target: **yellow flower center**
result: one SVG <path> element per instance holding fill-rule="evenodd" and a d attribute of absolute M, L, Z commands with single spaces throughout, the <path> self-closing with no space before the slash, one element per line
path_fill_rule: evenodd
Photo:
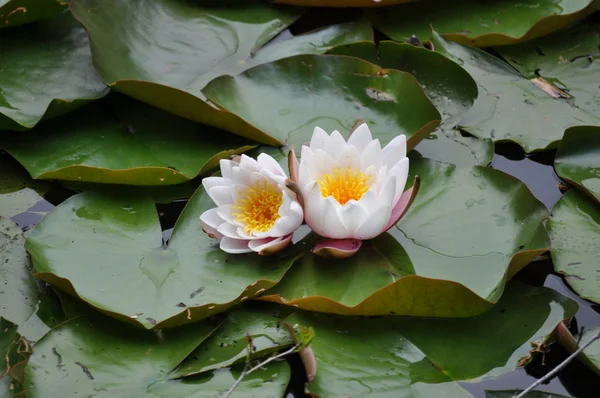
<path fill-rule="evenodd" d="M 331 196 L 342 205 L 353 199 L 358 201 L 369 189 L 369 176 L 359 170 L 353 170 L 349 167 L 344 168 L 335 168 L 330 174 L 325 174 L 317 181 L 320 187 L 320 190 L 323 197 Z"/>
<path fill-rule="evenodd" d="M 242 193 L 233 207 L 233 214 L 234 220 L 244 225 L 243 231 L 247 234 L 251 234 L 255 232 L 265 232 L 271 229 L 276 221 L 280 217 L 278 211 L 282 203 L 283 193 L 275 184 L 270 184 L 265 180 L 254 183 L 256 184 L 250 186 Z"/>

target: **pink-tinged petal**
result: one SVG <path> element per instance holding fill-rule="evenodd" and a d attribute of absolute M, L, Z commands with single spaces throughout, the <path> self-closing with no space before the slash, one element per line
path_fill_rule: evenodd
<path fill-rule="evenodd" d="M 399 200 L 393 209 L 391 214 L 390 219 L 384 230 L 386 231 L 393 227 L 403 216 L 411 206 L 418 192 L 420 185 L 420 180 L 419 176 L 415 176 L 413 186 L 402 194 Z"/>
<path fill-rule="evenodd" d="M 292 234 L 286 236 L 273 239 L 273 238 L 266 239 L 262 240 L 254 240 L 249 243 L 249 247 L 254 251 L 263 256 L 275 254 L 285 249 L 291 242 L 292 238 Z"/>
<path fill-rule="evenodd" d="M 398 135 L 383 148 L 382 153 L 383 164 L 387 165 L 389 170 L 398 162 L 402 159 L 406 157 L 407 148 L 406 135 Z"/>
<path fill-rule="evenodd" d="M 360 160 L 360 167 L 364 170 L 373 165 L 378 171 L 381 168 L 382 160 L 381 146 L 379 140 L 377 139 L 370 142 L 364 150 L 361 155 Z"/>
<path fill-rule="evenodd" d="M 390 177 L 395 176 L 396 184 L 396 188 L 392 206 L 395 206 L 400 198 L 405 187 L 408 178 L 409 166 L 409 158 L 404 158 L 391 169 L 389 173 Z"/>
<path fill-rule="evenodd" d="M 222 239 L 223 235 L 219 233 L 216 229 L 211 227 L 208 225 L 204 223 L 202 223 L 202 228 L 205 233 L 211 238 L 216 239 Z"/>
<path fill-rule="evenodd" d="M 265 153 L 261 153 L 257 158 L 257 161 L 260 167 L 264 168 L 268 170 L 277 175 L 287 178 L 287 175 L 277 161 L 269 155 Z"/>
<path fill-rule="evenodd" d="M 352 237 L 354 232 L 358 229 L 358 226 L 362 224 L 368 216 L 368 211 L 361 204 L 354 200 L 349 200 L 342 208 L 340 212 L 340 217 L 342 221 L 345 226 L 349 236 Z"/>
<path fill-rule="evenodd" d="M 212 208 L 208 210 L 207 210 L 200 215 L 200 218 L 201 222 L 213 228 L 213 229 L 217 229 L 220 225 L 224 223 L 225 221 L 218 215 L 217 208 Z"/>
<path fill-rule="evenodd" d="M 369 128 L 367 124 L 363 123 L 352 132 L 349 138 L 347 144 L 354 146 L 361 153 L 373 139 Z"/>
<path fill-rule="evenodd" d="M 312 248 L 312 253 L 319 256 L 327 258 L 347 258 L 353 256 L 360 248 L 362 244 L 362 240 L 352 239 L 324 239 Z"/>
<path fill-rule="evenodd" d="M 220 249 L 228 253 L 234 254 L 249 253 L 254 251 L 248 247 L 250 241 L 246 240 L 235 239 L 227 237 L 223 237 L 220 242 Z"/>
<path fill-rule="evenodd" d="M 359 226 L 354 235 L 355 239 L 366 240 L 371 239 L 381 234 L 384 230 L 390 218 L 392 208 L 390 203 L 389 205 L 381 205 L 371 212 L 366 220 Z"/>
<path fill-rule="evenodd" d="M 313 150 L 320 149 L 325 150 L 329 141 L 330 137 L 323 129 L 319 127 L 315 127 L 311 140 L 309 147 Z"/>
<path fill-rule="evenodd" d="M 298 183 L 299 181 L 299 173 L 300 165 L 298 160 L 293 149 L 292 148 L 288 154 L 288 166 L 290 178 L 293 182 Z"/>
<path fill-rule="evenodd" d="M 303 363 L 305 370 L 308 384 L 313 381 L 317 374 L 317 364 L 315 356 L 310 346 L 308 346 L 299 351 L 299 355 Z"/>
<path fill-rule="evenodd" d="M 345 140 L 341 134 L 336 130 L 334 130 L 330 137 L 329 141 L 325 150 L 332 158 L 337 159 L 338 155 L 343 148 L 347 145 Z"/>
<path fill-rule="evenodd" d="M 206 189 L 206 191 L 213 201 L 219 206 L 230 205 L 234 203 L 232 197 L 231 186 L 214 186 Z"/>

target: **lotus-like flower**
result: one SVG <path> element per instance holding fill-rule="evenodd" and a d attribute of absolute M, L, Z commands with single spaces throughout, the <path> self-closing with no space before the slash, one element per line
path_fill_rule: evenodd
<path fill-rule="evenodd" d="M 205 211 L 200 217 L 204 231 L 213 237 L 220 239 L 220 248 L 227 253 L 241 253 L 256 252 L 262 255 L 273 254 L 283 249 L 290 243 L 293 232 L 303 223 L 303 210 L 298 201 L 296 194 L 286 187 L 287 176 L 279 164 L 270 155 L 262 154 L 255 160 L 245 155 L 233 160 L 220 160 L 221 177 L 212 177 L 204 178 L 202 183 L 208 194 L 218 207 Z"/>
<path fill-rule="evenodd" d="M 410 205 L 418 189 L 418 177 L 411 189 L 403 193 L 407 180 L 409 168 L 409 160 L 406 156 L 406 138 L 403 134 L 395 137 L 383 150 L 378 139 L 373 139 L 368 126 L 363 123 L 352 133 L 347 142 L 337 130 L 329 136 L 322 128 L 316 127 L 309 146 L 303 146 L 299 164 L 294 153 L 290 151 L 289 163 L 291 176 L 302 196 L 306 223 L 316 233 L 326 239 L 312 249 L 315 254 L 330 257 L 348 257 L 356 253 L 364 240 L 372 239 L 394 226 Z"/>

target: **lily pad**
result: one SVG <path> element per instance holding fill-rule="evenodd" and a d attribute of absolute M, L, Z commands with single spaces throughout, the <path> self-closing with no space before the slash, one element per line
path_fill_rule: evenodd
<path fill-rule="evenodd" d="M 471 110 L 466 113 L 459 125 L 462 129 L 480 138 L 491 138 L 496 142 L 513 141 L 520 145 L 526 153 L 557 148 L 565 129 L 572 126 L 586 124 L 594 125 L 600 122 L 600 117 L 573 106 L 566 98 L 555 98 L 543 91 L 503 61 L 482 50 L 447 41 L 434 32 L 432 42 L 436 51 L 460 64 L 475 80 L 479 87 L 479 96 Z"/>
<path fill-rule="evenodd" d="M 42 289 L 38 286 L 31 273 L 32 266 L 24 247 L 25 239 L 20 228 L 8 219 L 0 217 L 0 293 L 2 300 L 0 306 L 2 317 L 19 326 L 19 333 L 29 341 L 35 341 L 42 337 L 52 327 L 65 319 L 61 308 L 55 297 L 51 297 L 51 292 L 44 293 Z"/>
<path fill-rule="evenodd" d="M 566 30 L 525 43 L 514 46 L 501 47 L 496 49 L 512 66 L 528 78 L 541 83 L 552 85 L 549 89 L 557 88 L 563 91 L 555 95 L 568 96 L 570 104 L 592 115 L 598 115 L 600 111 L 600 94 L 597 86 L 589 82 L 600 80 L 600 53 L 597 48 L 600 40 L 600 23 L 588 21 L 574 26 Z"/>
<path fill-rule="evenodd" d="M 310 392 L 320 397 L 349 396 L 373 397 L 377 396 L 430 397 L 471 397 L 455 382 L 494 376 L 515 369 L 522 358 L 528 356 L 532 342 L 544 339 L 550 334 L 558 323 L 574 314 L 577 309 L 576 303 L 551 289 L 531 287 L 518 282 L 511 282 L 499 302 L 488 312 L 475 318 L 457 319 L 427 319 L 396 317 L 373 318 L 332 316 L 323 314 L 298 313 L 287 321 L 315 328 L 315 336 L 310 346 L 317 361 L 317 377 L 306 387 Z"/>
<path fill-rule="evenodd" d="M 0 29 L 13 27 L 19 25 L 30 23 L 53 17 L 61 12 L 66 8 L 66 4 L 58 1 L 38 0 L 2 0 L 0 3 Z"/>
<path fill-rule="evenodd" d="M 17 326 L 4 318 L 0 317 L 0 395 L 4 397 L 10 397 L 15 393 L 20 392 L 21 389 L 19 384 L 13 380 L 10 374 L 11 367 L 19 361 L 19 358 L 16 352 L 18 342 L 21 336 L 18 333 Z"/>
<path fill-rule="evenodd" d="M 459 169 L 453 166 L 412 156 L 410 173 L 421 177 L 420 191 L 411 207 L 395 228 L 373 240 L 364 242 L 362 248 L 354 257 L 333 262 L 318 257 L 308 252 L 314 243 L 310 235 L 305 243 L 307 253 L 294 265 L 279 284 L 260 299 L 286 304 L 308 310 L 353 315 L 380 315 L 391 314 L 417 316 L 458 317 L 473 316 L 487 311 L 500 297 L 507 280 L 535 257 L 548 250 L 549 242 L 542 223 L 547 216 L 547 210 L 520 181 L 499 171 L 479 166 Z"/>
<path fill-rule="evenodd" d="M 235 136 L 186 120 L 119 94 L 84 108 L 75 113 L 49 122 L 27 133 L 21 133 L 4 141 L 3 147 L 25 167 L 35 179 L 56 179 L 69 181 L 137 185 L 173 185 L 188 181 L 217 167 L 219 160 L 252 148 L 253 146 Z"/>
<path fill-rule="evenodd" d="M 218 330 L 214 333 L 180 364 L 177 370 L 170 375 L 171 378 L 178 378 L 184 376 L 188 376 L 221 368 L 245 362 L 248 352 L 248 342 L 247 335 L 252 337 L 252 348 L 251 359 L 258 358 L 288 347 L 293 344 L 292 338 L 285 327 L 280 327 L 280 323 L 292 310 L 285 307 L 260 303 L 249 303 L 231 310 Z"/>
<path fill-rule="evenodd" d="M 291 255 L 264 260 L 255 255 L 231 255 L 221 251 L 215 241 L 202 231 L 199 215 L 215 205 L 201 187 L 191 199 L 178 220 L 167 248 L 163 247 L 162 234 L 153 199 L 148 197 L 130 196 L 114 196 L 90 191 L 73 196 L 58 206 L 39 223 L 27 239 L 26 247 L 32 257 L 36 277 L 80 298 L 109 315 L 130 323 L 150 328 L 170 327 L 193 322 L 226 310 L 235 304 L 258 295 L 276 284 L 293 262 Z"/>
<path fill-rule="evenodd" d="M 449 40 L 479 47 L 495 46 L 519 43 L 557 31 L 594 12 L 598 6 L 598 0 L 542 0 L 533 4 L 523 0 L 488 1 L 468 0 L 457 2 L 450 2 L 442 0 L 413 2 L 409 4 L 378 10 L 371 15 L 375 26 L 384 33 L 395 40 L 404 41 L 414 35 L 424 38 L 429 37 L 432 26 Z"/>
<path fill-rule="evenodd" d="M 555 168 L 557 173 L 562 179 L 566 180 L 582 189 L 591 193 L 600 202 L 600 127 L 584 126 L 570 128 L 566 131 L 555 159 Z"/>
<path fill-rule="evenodd" d="M 442 127 L 423 139 L 414 149 L 423 157 L 433 160 L 452 164 L 458 167 L 481 166 L 486 166 L 491 163 L 494 153 L 494 146 L 493 142 L 490 138 L 482 139 L 474 137 L 470 135 L 464 135 L 456 129 L 450 129 Z"/>
<path fill-rule="evenodd" d="M 69 2 L 72 13 L 86 28 L 89 33 L 96 68 L 106 83 L 116 90 L 180 116 L 224 129 L 253 140 L 272 145 L 281 145 L 278 141 L 232 114 L 209 105 L 201 91 L 208 82 L 218 76 L 239 73 L 257 64 L 301 53 L 320 53 L 335 45 L 353 41 L 370 39 L 372 32 L 370 24 L 364 22 L 330 27 L 283 42 L 266 44 L 305 12 L 303 8 L 273 6 L 261 1 L 245 2 L 243 8 L 224 5 L 201 6 L 196 2 L 156 0 L 150 8 L 144 0 L 78 0 Z"/>
<path fill-rule="evenodd" d="M 373 7 L 384 6 L 409 2 L 415 0 L 387 0 L 383 1 L 365 0 L 273 0 L 274 3 L 298 5 L 316 7 Z"/>
<path fill-rule="evenodd" d="M 0 120 L 0 129 L 21 130 L 32 128 L 43 118 L 48 119 L 71 111 L 107 94 L 109 90 L 103 83 L 94 70 L 86 32 L 67 12 L 58 17 L 2 32 L 0 39 Z M 59 4 L 53 0 L 45 2 Z"/>
<path fill-rule="evenodd" d="M 441 119 L 439 113 L 424 93 L 416 79 L 408 73 L 391 69 L 383 69 L 371 63 L 352 57 L 333 55 L 299 55 L 256 67 L 236 76 L 224 76 L 211 81 L 203 91 L 211 101 L 237 115 L 281 142 L 293 147 L 297 147 L 310 141 L 315 125 L 329 131 L 337 130 L 348 133 L 358 118 L 368 123 L 372 133 L 385 145 L 398 134 L 405 134 L 409 140 L 409 149 L 438 125 Z"/>
<path fill-rule="evenodd" d="M 547 228 L 552 244 L 551 254 L 555 271 L 564 275 L 566 281 L 578 295 L 586 299 L 600 303 L 600 265 L 598 261 L 600 250 L 598 243 L 600 236 L 600 208 L 598 202 L 571 188 L 561 199 L 552 210 L 552 214 L 547 223 Z"/>
<path fill-rule="evenodd" d="M 578 360 L 600 376 L 600 342 L 597 338 L 600 328 L 585 328 L 577 339 L 572 335 L 567 327 L 562 323 L 557 329 L 557 339 L 564 348 L 571 353 L 573 353 L 583 346 L 587 344 L 594 339 L 576 358 Z"/>
<path fill-rule="evenodd" d="M 43 397 L 48 390 L 59 396 L 68 397 L 77 395 L 88 396 L 99 395 L 129 397 L 144 396 L 152 385 L 163 380 L 170 371 L 211 334 L 216 325 L 201 322 L 174 330 L 163 331 L 159 334 L 150 331 L 134 330 L 130 326 L 107 321 L 92 321 L 86 317 L 79 317 L 66 322 L 54 329 L 36 344 L 35 349 L 25 369 L 25 386 L 30 397 Z"/>
<path fill-rule="evenodd" d="M 50 184 L 43 181 L 33 181 L 26 171 L 18 162 L 6 155 L 0 154 L 0 170 L 2 170 L 0 177 L 0 217 L 11 218 L 21 213 L 25 212 L 43 199 L 43 195 L 49 190 Z"/>

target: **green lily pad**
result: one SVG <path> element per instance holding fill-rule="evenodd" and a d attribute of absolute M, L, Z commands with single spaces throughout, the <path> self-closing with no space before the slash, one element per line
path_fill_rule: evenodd
<path fill-rule="evenodd" d="M 491 138 L 496 142 L 514 141 L 527 152 L 546 150 L 556 148 L 566 128 L 577 125 L 588 124 L 592 125 L 600 123 L 600 117 L 573 106 L 568 99 L 554 98 L 537 87 L 503 61 L 482 50 L 447 41 L 434 32 L 432 42 L 436 51 L 460 64 L 475 80 L 479 87 L 479 96 L 471 110 L 466 113 L 459 125 L 462 129 L 480 138 Z"/>
<path fill-rule="evenodd" d="M 239 73 L 257 64 L 301 53 L 321 53 L 335 45 L 358 40 L 369 40 L 373 34 L 369 23 L 363 22 L 330 27 L 282 42 L 266 44 L 304 13 L 304 9 L 293 7 L 277 7 L 258 1 L 239 7 L 224 5 L 201 6 L 197 3 L 168 0 L 155 1 L 153 7 L 148 7 L 144 0 L 125 1 L 117 0 L 78 0 L 70 2 L 70 8 L 74 15 L 88 29 L 96 68 L 106 83 L 114 89 L 180 116 L 224 129 L 253 140 L 272 145 L 281 145 L 276 139 L 228 112 L 209 105 L 201 91 L 208 82 L 218 76 Z"/>
<path fill-rule="evenodd" d="M 524 390 L 506 390 L 490 391 L 486 390 L 485 394 L 485 398 L 513 398 L 522 392 Z M 523 398 L 571 398 L 566 396 L 542 391 L 535 390 L 526 394 Z"/>
<path fill-rule="evenodd" d="M 286 328 L 279 324 L 292 310 L 285 307 L 270 305 L 263 303 L 249 303 L 233 309 L 229 312 L 227 318 L 216 332 L 204 342 L 180 364 L 177 370 L 170 375 L 172 379 L 196 374 L 234 365 L 245 362 L 248 354 L 248 336 L 252 336 L 252 359 L 261 357 L 293 345 L 292 338 Z"/>
<path fill-rule="evenodd" d="M 598 261 L 600 254 L 600 249 L 598 245 L 598 239 L 600 235 L 600 208 L 598 202 L 571 188 L 555 206 L 546 226 L 551 240 L 551 254 L 555 271 L 564 275 L 566 281 L 578 295 L 586 299 L 600 303 L 600 280 L 599 276 L 600 268 Z"/>
<path fill-rule="evenodd" d="M 86 32 L 67 12 L 55 18 L 3 32 L 0 38 L 0 117 L 0 129 L 21 130 L 32 128 L 43 118 L 48 119 L 68 112 L 106 95 L 109 91 L 94 70 Z M 46 2 L 59 4 L 52 0 Z"/>
<path fill-rule="evenodd" d="M 472 396 L 458 386 L 455 382 L 494 376 L 515 369 L 522 358 L 528 357 L 532 342 L 543 340 L 550 334 L 558 323 L 574 314 L 578 308 L 576 303 L 551 289 L 528 286 L 518 282 L 512 282 L 498 303 L 488 312 L 477 317 L 462 319 L 428 319 L 397 317 L 382 317 L 374 318 L 334 316 L 322 314 L 298 313 L 290 318 L 288 322 L 313 327 L 316 334 L 310 346 L 317 362 L 317 375 L 313 382 L 306 385 L 309 391 L 319 397 L 348 396 L 373 397 L 377 396 L 428 397 L 467 397 Z"/>
<path fill-rule="evenodd" d="M 598 47 L 600 23 L 583 22 L 566 30 L 525 43 L 514 46 L 501 47 L 496 49 L 512 66 L 530 79 L 543 79 L 573 98 L 568 100 L 572 105 L 592 115 L 598 115 L 600 111 L 600 94 L 597 90 L 598 86 L 589 82 L 600 80 L 600 71 Z M 565 95 L 563 92 L 556 95 Z"/>
<path fill-rule="evenodd" d="M 0 217 L 0 293 L 2 300 L 0 306 L 2 317 L 19 326 L 19 333 L 29 341 L 36 341 L 53 327 L 65 319 L 60 306 L 50 292 L 46 294 L 38 286 L 31 273 L 31 264 L 24 247 L 25 239 L 20 228 L 9 219 Z"/>
<path fill-rule="evenodd" d="M 271 258 L 266 261 L 255 255 L 231 255 L 221 251 L 215 241 L 202 231 L 199 215 L 215 205 L 201 187 L 187 204 L 176 225 L 167 248 L 163 248 L 162 234 L 153 199 L 148 197 L 114 196 L 90 191 L 73 196 L 58 206 L 39 223 L 27 239 L 26 247 L 32 258 L 36 277 L 80 298 L 109 315 L 130 323 L 150 328 L 170 327 L 199 320 L 226 310 L 235 304 L 257 295 L 272 287 L 285 273 L 293 261 L 291 255 Z"/>
<path fill-rule="evenodd" d="M 494 153 L 494 146 L 493 142 L 490 138 L 482 139 L 474 137 L 470 135 L 463 135 L 458 130 L 445 128 L 442 127 L 423 139 L 414 149 L 423 157 L 433 160 L 452 164 L 458 167 L 481 166 L 486 166 L 491 163 Z"/>
<path fill-rule="evenodd" d="M 197 377 L 166 381 L 155 384 L 148 390 L 155 396 L 165 398 L 213 398 L 221 396 L 232 387 L 241 374 L 242 367 L 221 369 L 203 374 Z M 283 360 L 276 362 L 272 362 L 249 375 L 245 376 L 243 380 L 229 397 L 235 398 L 280 398 L 284 396 L 291 374 L 290 366 Z"/>
<path fill-rule="evenodd" d="M 384 33 L 395 40 L 404 41 L 414 35 L 423 38 L 428 38 L 432 27 L 452 41 L 479 47 L 495 46 L 519 43 L 559 30 L 594 12 L 598 6 L 598 0 L 542 0 L 533 4 L 524 0 L 487 1 L 467 0 L 459 2 L 450 2 L 442 0 L 413 2 L 409 4 L 377 10 L 371 14 L 374 25 Z"/>
<path fill-rule="evenodd" d="M 0 395 L 4 397 L 11 397 L 13 394 L 21 391 L 20 384 L 12 379 L 10 373 L 11 367 L 17 363 L 20 359 L 16 351 L 17 351 L 18 342 L 21 337 L 18 333 L 18 326 L 0 316 Z"/>
<path fill-rule="evenodd" d="M 236 76 L 224 76 L 211 81 L 203 91 L 211 101 L 237 115 L 281 142 L 293 147 L 297 147 L 310 141 L 314 128 L 318 126 L 330 132 L 336 129 L 347 133 L 359 118 L 368 123 L 372 133 L 385 144 L 399 134 L 406 134 L 410 148 L 437 126 L 442 117 L 424 93 L 416 79 L 408 73 L 391 69 L 383 69 L 371 63 L 352 57 L 333 55 L 299 55 L 256 67 Z"/>
<path fill-rule="evenodd" d="M 583 346 L 594 340 L 575 358 L 600 376 L 600 340 L 595 339 L 599 332 L 600 328 L 585 328 L 577 339 L 572 335 L 567 327 L 562 324 L 557 328 L 557 340 L 568 352 L 573 353 Z"/>
<path fill-rule="evenodd" d="M 13 159 L 6 155 L 0 154 L 0 170 L 2 170 L 0 177 L 0 217 L 11 218 L 21 213 L 25 212 L 43 199 L 43 195 L 49 190 L 50 184 L 43 181 L 33 181 L 26 170 Z"/>
<path fill-rule="evenodd" d="M 547 216 L 547 210 L 520 181 L 497 170 L 477 166 L 459 169 L 453 166 L 411 156 L 411 175 L 420 175 L 421 182 L 420 190 L 411 207 L 395 228 L 372 240 L 364 242 L 360 251 L 353 257 L 333 262 L 307 253 L 290 269 L 281 282 L 260 299 L 296 306 L 302 309 L 351 315 L 380 315 L 391 314 L 417 316 L 458 317 L 473 316 L 487 311 L 500 297 L 507 280 L 535 257 L 548 250 L 549 242 L 542 223 Z M 314 240 L 310 235 L 305 243 L 307 252 L 314 244 Z"/>
<path fill-rule="evenodd" d="M 185 327 L 158 333 L 149 331 L 135 330 L 130 326 L 108 321 L 92 321 L 86 317 L 80 317 L 68 321 L 54 329 L 37 343 L 25 369 L 25 386 L 30 397 L 43 397 L 48 390 L 61 397 L 102 395 L 111 396 L 132 397 L 145 396 L 149 387 L 165 378 L 170 371 L 213 332 L 215 325 L 203 322 L 199 322 Z"/>
<path fill-rule="evenodd" d="M 118 194 L 126 193 L 133 195 L 140 195 L 151 196 L 156 203 L 161 204 L 168 204 L 174 201 L 189 199 L 197 189 L 201 181 L 191 180 L 180 184 L 164 186 L 142 186 L 94 183 L 90 183 L 71 181 L 61 181 L 61 185 L 70 190 L 75 192 L 96 191 L 105 193 Z"/>
<path fill-rule="evenodd" d="M 66 8 L 66 4 L 58 1 L 46 0 L 2 0 L 0 3 L 0 29 L 7 28 L 34 22 L 52 17 L 60 13 Z"/>
<path fill-rule="evenodd" d="M 30 132 L 19 134 L 4 141 L 3 147 L 29 171 L 35 179 L 56 179 L 69 181 L 137 185 L 173 185 L 188 181 L 217 167 L 219 160 L 252 148 L 253 146 L 235 136 L 178 117 L 138 101 L 117 94 L 84 108 L 73 114 L 48 122 Z"/>
<path fill-rule="evenodd" d="M 594 197 L 600 201 L 600 127 L 584 126 L 570 128 L 566 131 L 555 159 L 555 169 L 557 173 L 562 179 L 566 180 L 591 193 Z"/>

